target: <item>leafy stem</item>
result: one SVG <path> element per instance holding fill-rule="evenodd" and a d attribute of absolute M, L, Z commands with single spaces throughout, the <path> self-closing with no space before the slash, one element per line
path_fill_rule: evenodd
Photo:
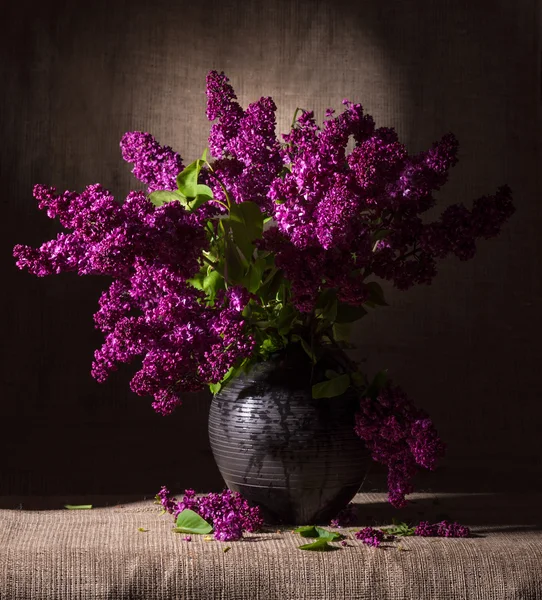
<path fill-rule="evenodd" d="M 231 206 L 231 202 L 226 188 L 221 180 L 215 172 L 209 162 L 205 160 L 205 162 L 209 169 L 209 173 L 219 184 L 224 194 L 227 204 L 226 204 L 219 200 L 213 197 L 213 201 L 221 205 L 229 211 Z"/>

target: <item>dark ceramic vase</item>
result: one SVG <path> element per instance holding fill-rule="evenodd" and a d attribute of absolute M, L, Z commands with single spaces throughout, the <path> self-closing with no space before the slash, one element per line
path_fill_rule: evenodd
<path fill-rule="evenodd" d="M 357 408 L 356 398 L 351 394 L 323 399 L 311 399 L 311 375 L 315 375 L 306 355 L 288 352 L 254 366 L 248 374 L 243 374 L 231 381 L 213 398 L 209 419 L 209 432 L 211 447 L 218 467 L 227 485 L 231 490 L 240 492 L 250 503 L 260 505 L 267 523 L 305 524 L 328 523 L 353 497 L 361 485 L 370 463 L 370 457 L 363 443 L 354 433 L 354 414 Z"/>

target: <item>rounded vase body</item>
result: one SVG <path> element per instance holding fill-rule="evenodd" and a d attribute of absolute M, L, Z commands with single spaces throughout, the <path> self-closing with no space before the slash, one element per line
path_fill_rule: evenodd
<path fill-rule="evenodd" d="M 349 502 L 361 486 L 370 462 L 370 456 L 363 443 L 354 432 L 354 415 L 357 408 L 356 396 L 348 393 L 338 397 L 319 399 L 312 399 L 311 375 L 315 374 L 309 360 L 298 354 L 281 354 L 254 366 L 248 374 L 241 374 L 224 387 L 212 400 L 209 419 L 209 433 L 211 446 L 216 463 L 227 485 L 231 490 L 240 492 L 247 500 L 260 506 L 267 523 L 307 524 L 328 523 Z"/>

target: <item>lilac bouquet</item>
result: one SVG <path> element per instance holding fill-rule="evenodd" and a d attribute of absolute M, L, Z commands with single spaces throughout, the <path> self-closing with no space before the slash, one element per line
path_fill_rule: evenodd
<path fill-rule="evenodd" d="M 14 249 L 17 265 L 39 276 L 70 271 L 83 275 L 106 275 L 111 283 L 101 297 L 94 321 L 106 339 L 96 354 L 91 373 L 100 382 L 119 366 L 139 357 L 142 366 L 131 381 L 131 389 L 141 396 L 152 396 L 154 410 L 167 416 L 182 402 L 182 393 L 210 388 L 213 394 L 238 373 L 294 344 L 303 349 L 315 364 L 331 353 L 339 366 L 326 372 L 325 379 L 312 382 L 314 398 L 339 396 L 352 387 L 361 399 L 354 430 L 364 439 L 374 459 L 388 465 L 390 501 L 399 507 L 412 489 L 410 481 L 418 466 L 433 469 L 444 448 L 430 419 L 380 373 L 370 380 L 348 356 L 348 329 L 371 309 L 387 305 L 378 279 L 388 281 L 401 290 L 433 281 L 437 260 L 453 253 L 462 261 L 474 257 L 477 239 L 495 236 L 514 211 L 508 186 L 500 187 L 495 194 L 475 200 L 470 210 L 460 203 L 448 206 L 436 221 L 425 222 L 421 215 L 436 203 L 433 193 L 446 182 L 448 171 L 457 161 L 458 144 L 451 132 L 420 154 L 409 155 L 392 128 L 378 127 L 360 105 L 343 99 L 344 110 L 337 116 L 328 108 L 323 126 L 317 125 L 313 112 L 297 109 L 290 132 L 278 139 L 275 132 L 275 103 L 267 96 L 242 109 L 226 76 L 213 70 L 207 76 L 207 118 L 212 122 L 207 153 L 187 166 L 172 148 L 160 145 L 149 133 L 127 132 L 121 140 L 122 155 L 147 191 L 132 191 L 121 205 L 98 183 L 79 193 L 37 185 L 33 190 L 40 207 L 69 230 L 36 249 L 18 244 Z M 353 140 L 354 149 L 347 154 L 348 140 Z"/>

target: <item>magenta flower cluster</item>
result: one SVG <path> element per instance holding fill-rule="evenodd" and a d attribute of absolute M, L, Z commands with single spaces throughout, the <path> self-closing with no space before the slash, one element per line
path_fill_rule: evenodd
<path fill-rule="evenodd" d="M 205 294 L 186 282 L 200 268 L 201 252 L 208 246 L 199 213 L 189 213 L 177 201 L 155 208 L 143 192 L 131 192 L 122 206 L 116 202 L 110 193 L 99 185 L 88 186 L 83 193 L 67 192 L 58 196 L 55 189 L 37 185 L 33 190 L 39 206 L 71 232 L 62 234 L 37 249 L 20 245 L 14 248 L 17 265 L 39 276 L 73 271 L 80 275 L 104 275 L 114 278 L 109 289 L 101 295 L 94 323 L 105 335 L 105 343 L 96 353 L 91 373 L 99 381 L 104 381 L 119 363 L 127 363 L 140 356 L 142 365 L 131 381 L 131 388 L 136 394 L 154 397 L 153 407 L 160 414 L 169 414 L 180 403 L 182 392 L 202 390 L 209 382 L 219 382 L 234 363 L 253 353 L 254 339 L 246 330 L 242 312 L 249 299 L 248 291 L 238 285 L 219 292 L 213 306 L 207 305 Z M 176 162 L 158 161 L 162 168 L 166 164 L 177 170 Z M 133 158 L 140 150 L 138 146 L 129 156 Z M 124 150 L 129 146 L 129 139 L 124 137 Z M 154 164 L 154 158 L 148 155 L 147 162 Z M 149 143 L 152 152 L 156 153 L 156 146 Z M 139 136 L 132 138 L 139 144 Z"/>
<path fill-rule="evenodd" d="M 397 508 L 406 505 L 405 496 L 413 491 L 411 480 L 419 466 L 432 470 L 436 467 L 437 459 L 443 455 L 444 447 L 431 421 L 424 412 L 416 408 L 403 391 L 397 386 L 388 385 L 379 391 L 377 398 L 363 398 L 360 402 L 360 409 L 356 416 L 355 431 L 365 442 L 375 461 L 388 465 L 388 495 L 390 503 Z"/>
<path fill-rule="evenodd" d="M 276 253 L 276 262 L 292 283 L 293 302 L 300 311 L 311 312 L 320 291 L 329 288 L 337 289 L 340 301 L 359 306 L 367 300 L 367 289 L 362 280 L 370 274 L 392 281 L 397 288 L 405 290 L 417 283 L 430 283 L 436 274 L 436 259 L 454 253 L 463 260 L 474 256 L 476 238 L 493 236 L 514 211 L 509 187 L 503 186 L 495 194 L 475 201 L 471 212 L 460 204 L 450 206 L 436 222 L 424 223 L 420 215 L 435 204 L 433 193 L 446 182 L 449 168 L 457 163 L 457 139 L 449 133 L 427 151 L 410 157 L 392 128 L 376 128 L 372 116 L 364 114 L 361 105 L 345 101 L 346 111 L 334 118 L 331 110 L 322 128 L 317 126 L 312 112 L 303 111 L 291 132 L 283 137 L 286 143 L 280 149 L 274 134 L 275 107 L 270 98 L 262 98 L 243 113 L 225 76 L 214 72 L 208 76 L 209 118 L 218 119 L 211 131 L 210 146 L 219 158 L 219 172 L 239 202 L 254 197 L 279 226 L 267 232 L 261 247 Z M 346 148 L 350 137 L 357 143 L 355 148 L 347 157 Z M 252 117 L 258 114 L 257 128 Z M 246 179 L 252 193 L 247 194 Z"/>
<path fill-rule="evenodd" d="M 173 497 L 167 487 L 162 487 L 157 498 L 165 510 L 176 518 L 184 509 L 191 509 L 208 522 L 213 525 L 215 539 L 222 541 L 232 541 L 240 539 L 244 532 L 254 532 L 259 530 L 264 524 L 258 507 L 251 507 L 239 493 L 226 490 L 221 493 L 215 493 L 199 496 L 191 489 L 185 490 L 183 498 L 180 502 Z"/>
<path fill-rule="evenodd" d="M 366 527 L 355 533 L 355 537 L 360 540 L 365 544 L 374 547 L 379 547 L 384 539 L 385 533 L 381 530 L 370 527 Z"/>
<path fill-rule="evenodd" d="M 466 526 L 460 524 L 456 522 L 451 522 L 444 520 L 440 522 L 431 524 L 429 521 L 421 521 L 415 529 L 414 535 L 425 537 L 449 537 L 464 538 L 470 536 L 470 529 Z"/>

